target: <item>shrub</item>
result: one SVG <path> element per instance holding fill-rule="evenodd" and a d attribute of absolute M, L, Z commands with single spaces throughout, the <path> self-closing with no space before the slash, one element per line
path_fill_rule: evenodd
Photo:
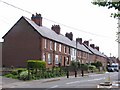
<path fill-rule="evenodd" d="M 88 66 L 90 70 L 95 70 L 96 68 L 96 66 L 92 65 L 90 65 Z"/>
<path fill-rule="evenodd" d="M 12 78 L 14 75 L 10 73 L 5 75 L 4 76 L 8 78 Z"/>
<path fill-rule="evenodd" d="M 22 80 L 28 80 L 28 71 L 26 70 L 27 71 L 22 71 L 20 74 L 20 75 L 19 79 Z"/>
<path fill-rule="evenodd" d="M 88 65 L 89 70 L 93 71 L 97 71 L 98 69 L 97 70 L 96 66 L 92 65 Z"/>
<path fill-rule="evenodd" d="M 27 66 L 30 68 L 36 69 L 37 67 L 37 69 L 46 68 L 46 62 L 45 61 L 35 60 L 28 60 L 27 62 Z"/>
<path fill-rule="evenodd" d="M 16 70 L 18 74 L 19 74 L 27 69 L 23 68 L 17 68 Z"/>
<path fill-rule="evenodd" d="M 88 70 L 88 65 L 86 64 L 81 64 L 81 69 L 86 70 Z"/>
<path fill-rule="evenodd" d="M 4 77 L 16 79 L 19 77 L 16 75 L 14 75 L 10 73 L 3 76 L 6 76 Z"/>
<path fill-rule="evenodd" d="M 16 75 L 18 75 L 18 71 L 17 70 L 13 70 L 12 72 L 11 70 L 11 74 Z"/>

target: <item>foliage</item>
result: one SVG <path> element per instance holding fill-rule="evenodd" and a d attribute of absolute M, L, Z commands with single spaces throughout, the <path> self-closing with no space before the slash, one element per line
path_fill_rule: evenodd
<path fill-rule="evenodd" d="M 102 63 L 100 61 L 96 61 L 98 62 L 92 63 L 90 64 L 93 65 L 97 67 L 98 68 L 102 66 Z"/>
<path fill-rule="evenodd" d="M 26 70 L 27 71 L 22 71 L 20 74 L 20 75 L 19 79 L 22 80 L 28 80 L 28 71 Z"/>
<path fill-rule="evenodd" d="M 14 75 L 10 73 L 3 76 L 6 76 L 4 77 L 10 78 L 17 79 L 18 76 L 16 75 Z"/>
<path fill-rule="evenodd" d="M 81 64 L 81 69 L 86 70 L 88 70 L 88 65 L 86 64 Z"/>
<path fill-rule="evenodd" d="M 93 71 L 95 72 L 99 71 L 98 70 L 95 65 L 88 65 L 89 70 L 93 72 Z"/>
<path fill-rule="evenodd" d="M 96 67 L 98 67 L 98 68 L 102 66 L 102 63 L 99 61 L 96 62 Z"/>
<path fill-rule="evenodd" d="M 92 65 L 90 65 L 88 66 L 89 70 L 95 70 L 96 68 L 96 66 Z"/>
<path fill-rule="evenodd" d="M 33 69 L 37 68 L 38 69 L 47 67 L 46 66 L 46 62 L 45 61 L 35 60 L 29 60 L 27 61 L 27 65 L 29 68 L 33 68 Z"/>
<path fill-rule="evenodd" d="M 116 10 L 120 11 L 120 1 L 116 2 L 111 2 L 106 0 L 102 1 L 104 0 L 100 1 L 102 0 L 94 0 L 96 1 L 92 2 L 92 4 L 100 6 L 107 7 L 108 9 L 113 8 Z M 112 12 L 111 17 L 113 16 L 115 18 L 120 17 L 120 13 L 113 13 Z"/>

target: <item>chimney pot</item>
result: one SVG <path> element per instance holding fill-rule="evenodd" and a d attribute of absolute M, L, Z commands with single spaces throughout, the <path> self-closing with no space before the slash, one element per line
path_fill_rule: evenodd
<path fill-rule="evenodd" d="M 36 15 L 32 14 L 31 20 L 33 20 L 37 25 L 42 26 L 42 19 L 41 14 L 37 14 L 36 12 Z"/>
<path fill-rule="evenodd" d="M 73 33 L 71 31 L 70 33 L 67 33 L 64 35 L 72 41 L 73 39 Z"/>
<path fill-rule="evenodd" d="M 60 26 L 58 25 L 52 25 L 51 29 L 57 33 L 58 34 L 60 34 Z"/>
<path fill-rule="evenodd" d="M 95 49 L 95 45 L 94 44 L 90 44 L 90 48 L 91 46 L 94 50 Z"/>
<path fill-rule="evenodd" d="M 84 41 L 84 45 L 85 43 L 88 47 L 89 45 L 89 41 Z"/>
<path fill-rule="evenodd" d="M 79 42 L 79 44 L 82 44 L 82 38 L 76 38 L 76 42 Z"/>
<path fill-rule="evenodd" d="M 99 47 L 98 46 L 94 47 L 99 51 Z"/>

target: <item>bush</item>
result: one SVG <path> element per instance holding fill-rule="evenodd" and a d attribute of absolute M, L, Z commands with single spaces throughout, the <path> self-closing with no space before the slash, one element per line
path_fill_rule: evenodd
<path fill-rule="evenodd" d="M 10 72 L 12 73 L 10 74 L 14 75 L 18 75 L 18 71 L 16 70 L 14 70 Z"/>
<path fill-rule="evenodd" d="M 99 70 L 95 67 L 97 66 L 92 65 L 88 65 L 89 70 L 92 71 L 96 71 Z"/>
<path fill-rule="evenodd" d="M 102 63 L 99 61 L 94 62 L 96 63 L 91 63 L 91 65 L 93 65 L 97 67 L 98 68 L 102 66 Z"/>
<path fill-rule="evenodd" d="M 87 72 L 88 68 L 88 65 L 86 64 L 81 64 L 81 69 L 86 70 Z"/>
<path fill-rule="evenodd" d="M 18 74 L 19 74 L 24 71 L 26 71 L 26 69 L 24 68 L 17 68 L 16 70 Z"/>
<path fill-rule="evenodd" d="M 46 62 L 45 61 L 35 60 L 28 60 L 27 62 L 27 66 L 30 68 L 35 69 L 38 68 L 36 69 L 46 68 Z"/>
<path fill-rule="evenodd" d="M 5 75 L 4 76 L 8 78 L 12 78 L 14 75 L 10 73 Z"/>
<path fill-rule="evenodd" d="M 28 71 L 26 70 L 27 71 L 22 71 L 20 74 L 20 75 L 19 79 L 22 80 L 28 80 Z"/>
<path fill-rule="evenodd" d="M 96 66 L 92 65 L 90 65 L 88 66 L 90 70 L 95 70 L 96 68 Z"/>
<path fill-rule="evenodd" d="M 4 77 L 16 79 L 19 77 L 16 75 L 14 75 L 10 73 L 3 76 L 6 76 Z"/>

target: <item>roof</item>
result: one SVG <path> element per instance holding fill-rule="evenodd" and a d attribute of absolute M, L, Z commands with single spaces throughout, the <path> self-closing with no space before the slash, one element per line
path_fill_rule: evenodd
<path fill-rule="evenodd" d="M 89 49 L 92 53 L 103 57 L 107 57 L 106 56 L 96 49 L 91 48 L 93 47 L 87 46 L 85 43 L 84 45 L 85 47 Z"/>
<path fill-rule="evenodd" d="M 52 30 L 44 26 L 39 26 L 33 21 L 25 17 L 22 17 L 26 20 L 27 20 L 28 23 L 31 24 L 32 28 L 33 26 L 35 30 L 41 35 L 45 37 L 53 40 L 64 44 L 70 46 L 74 48 L 76 48 L 76 41 L 72 40 L 72 41 L 66 37 L 60 34 L 57 34 Z M 78 49 L 85 52 L 92 54 L 85 46 L 81 44 L 77 44 L 77 49 Z"/>

